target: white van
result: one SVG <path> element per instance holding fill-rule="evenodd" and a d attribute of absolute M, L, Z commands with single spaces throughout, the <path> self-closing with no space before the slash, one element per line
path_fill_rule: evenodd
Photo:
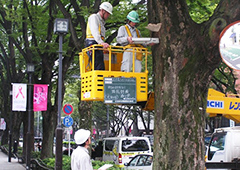
<path fill-rule="evenodd" d="M 220 128 L 216 129 L 211 138 L 206 154 L 206 162 L 220 162 L 224 163 L 227 162 L 231 162 L 235 159 L 239 159 L 240 157 L 240 126 L 238 126 L 234 127 Z"/>
<path fill-rule="evenodd" d="M 124 163 L 128 162 L 136 155 L 144 153 L 150 153 L 152 152 L 150 142 L 148 138 L 146 137 L 131 137 L 125 136 L 123 137 L 112 137 L 103 139 L 103 161 L 114 161 L 115 164 L 119 166 L 117 167 L 124 167 Z"/>

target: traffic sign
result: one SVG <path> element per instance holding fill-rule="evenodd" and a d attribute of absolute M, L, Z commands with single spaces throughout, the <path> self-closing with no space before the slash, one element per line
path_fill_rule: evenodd
<path fill-rule="evenodd" d="M 69 104 L 65 104 L 63 108 L 63 112 L 68 115 L 70 115 L 73 111 L 73 106 Z"/>
<path fill-rule="evenodd" d="M 73 122 L 73 120 L 70 116 L 66 116 L 65 118 L 64 116 L 63 123 L 66 127 L 68 127 L 72 126 Z"/>

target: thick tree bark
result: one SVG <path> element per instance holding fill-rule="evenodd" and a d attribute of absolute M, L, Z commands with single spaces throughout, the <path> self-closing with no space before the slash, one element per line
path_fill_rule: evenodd
<path fill-rule="evenodd" d="M 214 70 L 218 65 L 221 59 L 219 55 L 218 48 L 219 34 L 226 25 L 240 18 L 240 7 L 239 0 L 225 1 L 221 1 L 214 14 L 209 21 L 198 25 L 192 21 L 189 15 L 185 0 L 148 0 L 149 23 L 162 23 L 162 27 L 159 33 L 153 33 L 152 36 L 160 38 L 160 44 L 153 47 L 153 60 L 155 87 L 154 86 L 155 96 L 154 155 L 154 170 L 184 169 L 204 169 L 204 133 L 205 115 L 204 111 L 200 111 L 199 107 L 205 108 L 206 104 L 206 99 L 209 81 Z"/>
<path fill-rule="evenodd" d="M 57 117 L 57 110 L 55 109 L 51 111 L 53 112 L 42 112 L 43 114 L 43 123 L 42 121 L 43 127 L 43 138 L 42 145 L 41 158 L 43 159 L 49 157 L 53 157 L 53 141 L 56 127 Z M 50 113 L 53 116 L 49 116 Z"/>
<path fill-rule="evenodd" d="M 92 113 L 91 115 L 92 107 L 92 102 L 90 101 L 83 101 L 79 100 L 80 102 L 78 104 L 79 119 L 78 126 L 79 129 L 87 129 L 91 131 L 92 129 Z M 78 130 L 77 128 L 76 130 Z M 80 98 L 81 100 L 81 97 Z"/>

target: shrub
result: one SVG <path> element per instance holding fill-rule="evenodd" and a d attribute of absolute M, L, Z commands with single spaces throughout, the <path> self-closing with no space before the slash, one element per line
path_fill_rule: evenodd
<path fill-rule="evenodd" d="M 114 163 L 115 162 L 107 161 L 103 162 L 105 161 L 92 161 L 93 169 L 97 169 L 104 165 L 105 164 L 111 164 L 114 166 L 108 169 L 109 170 L 119 170 L 121 169 L 117 167 Z"/>
<path fill-rule="evenodd" d="M 107 161 L 106 162 L 102 161 L 92 161 L 93 169 L 97 169 L 104 165 L 105 164 L 113 164 L 113 167 L 112 167 L 107 170 L 119 170 L 121 169 L 116 166 L 116 164 L 115 166 L 113 162 Z M 71 170 L 71 158 L 69 156 L 63 155 L 62 169 L 67 170 Z M 47 158 L 43 160 L 44 163 L 49 166 L 54 168 L 55 164 L 55 158 Z"/>

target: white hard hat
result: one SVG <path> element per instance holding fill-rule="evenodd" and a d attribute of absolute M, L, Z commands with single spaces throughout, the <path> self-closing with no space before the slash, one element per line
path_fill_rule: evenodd
<path fill-rule="evenodd" d="M 100 5 L 100 9 L 102 9 L 106 11 L 112 15 L 112 11 L 113 9 L 112 5 L 108 2 L 104 2 Z"/>
<path fill-rule="evenodd" d="M 87 140 L 90 136 L 90 131 L 89 130 L 81 129 L 76 132 L 75 133 L 74 137 L 76 144 L 79 144 L 80 145 L 87 141 Z"/>

